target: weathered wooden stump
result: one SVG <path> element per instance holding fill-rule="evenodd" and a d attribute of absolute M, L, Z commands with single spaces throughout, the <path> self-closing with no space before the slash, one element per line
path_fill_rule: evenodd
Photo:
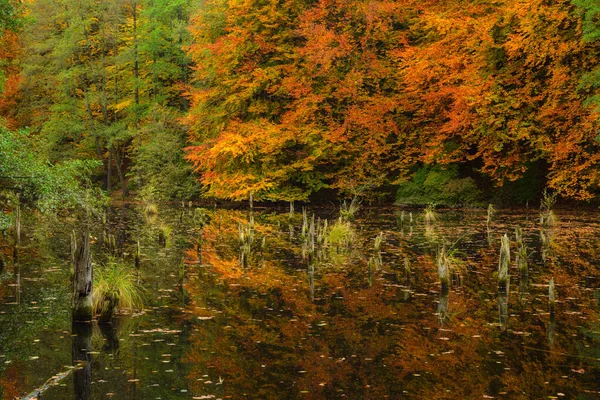
<path fill-rule="evenodd" d="M 93 282 L 93 267 L 91 262 L 90 243 L 90 239 L 88 229 L 82 234 L 81 243 L 77 246 L 74 269 L 73 288 L 73 301 L 72 320 L 75 322 L 88 322 L 92 320 L 93 316 L 93 304 L 92 300 Z"/>

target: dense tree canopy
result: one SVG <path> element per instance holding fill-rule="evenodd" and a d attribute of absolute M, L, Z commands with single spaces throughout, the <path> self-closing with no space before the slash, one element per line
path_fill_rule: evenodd
<path fill-rule="evenodd" d="M 202 172 L 203 182 L 218 196 L 241 198 L 252 190 L 270 198 L 303 197 L 325 186 L 351 192 L 362 186 L 402 182 L 417 166 L 459 164 L 497 184 L 521 178 L 532 163 L 544 162 L 549 186 L 567 197 L 590 199 L 596 191 L 598 166 L 597 117 L 585 100 L 595 92 L 594 73 L 599 48 L 594 44 L 595 17 L 598 10 L 594 2 L 547 1 L 455 1 L 451 2 L 375 1 L 264 2 L 266 1 L 208 1 L 191 22 L 194 43 L 189 52 L 196 64 L 195 87 L 189 92 L 193 105 L 188 118 L 192 140 L 199 144 L 189 148 L 189 157 Z"/>
<path fill-rule="evenodd" d="M 369 189 L 374 193 L 406 193 L 406 184 L 416 173 L 425 183 L 428 171 L 445 174 L 449 190 L 470 190 L 470 195 L 451 195 L 450 199 L 478 197 L 474 191 L 535 179 L 537 188 L 546 185 L 568 198 L 591 199 L 598 194 L 600 153 L 598 135 L 600 28 L 598 3 L 590 0 L 457 0 L 453 1 L 379 0 L 277 0 L 127 0 L 64 2 L 37 0 L 25 4 L 25 23 L 17 22 L 13 1 L 0 4 L 3 32 L 0 50 L 6 80 L 0 110 L 9 128 L 29 126 L 34 137 L 42 137 L 49 160 L 96 159 L 104 166 L 95 175 L 104 188 L 141 191 L 163 198 L 189 198 L 200 194 L 200 181 L 209 196 L 242 200 L 252 194 L 257 198 L 275 200 L 305 199 L 328 188 L 345 197 Z"/>
<path fill-rule="evenodd" d="M 22 45 L 20 99 L 16 107 L 10 107 L 5 114 L 18 121 L 20 126 L 30 126 L 33 134 L 45 138 L 47 154 L 52 162 L 67 159 L 95 159 L 102 162 L 103 170 L 100 175 L 104 188 L 110 191 L 116 182 L 126 195 L 129 186 L 139 189 L 168 179 L 173 187 L 161 187 L 151 191 L 164 196 L 189 196 L 197 192 L 190 167 L 182 161 L 186 135 L 177 122 L 186 105 L 179 88 L 188 77 L 188 61 L 182 47 L 187 40 L 188 1 L 131 0 L 60 2 L 40 0 L 28 5 L 29 23 L 24 26 L 21 38 Z M 170 146 L 163 147 L 163 158 L 153 159 L 152 144 L 160 134 L 167 134 Z M 160 131 L 155 130 L 157 117 L 164 128 Z M 170 169 L 178 169 L 176 176 L 171 173 Z"/>

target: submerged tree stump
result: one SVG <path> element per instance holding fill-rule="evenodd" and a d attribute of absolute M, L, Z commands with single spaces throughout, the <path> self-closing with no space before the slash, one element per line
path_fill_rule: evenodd
<path fill-rule="evenodd" d="M 82 235 L 81 240 L 81 244 L 77 247 L 75 259 L 73 285 L 73 303 L 72 318 L 74 322 L 88 322 L 92 320 L 93 316 L 92 290 L 93 288 L 93 269 L 91 261 L 90 244 L 89 232 L 86 230 Z"/>

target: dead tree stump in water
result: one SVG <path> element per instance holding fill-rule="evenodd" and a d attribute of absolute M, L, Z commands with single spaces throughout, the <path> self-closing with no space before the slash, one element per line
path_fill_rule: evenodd
<path fill-rule="evenodd" d="M 81 244 L 77 247 L 75 259 L 73 285 L 73 303 L 72 318 L 74 322 L 88 322 L 92 320 L 93 316 L 92 290 L 93 288 L 93 269 L 91 261 L 90 244 L 90 239 L 88 230 L 86 229 L 81 238 Z"/>

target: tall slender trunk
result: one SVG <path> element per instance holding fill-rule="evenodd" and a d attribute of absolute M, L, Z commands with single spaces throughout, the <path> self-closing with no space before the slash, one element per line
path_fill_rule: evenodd
<path fill-rule="evenodd" d="M 123 196 L 126 197 L 128 196 L 128 191 L 122 169 L 122 158 L 120 154 L 120 150 L 118 148 L 114 148 L 115 159 L 117 170 L 117 172 L 121 186 L 123 189 Z"/>
<path fill-rule="evenodd" d="M 136 126 L 138 121 L 138 110 L 137 106 L 139 106 L 139 88 L 138 84 L 139 76 L 139 60 L 138 49 L 137 26 L 137 0 L 132 1 L 133 25 L 133 37 L 134 59 L 134 77 L 135 81 L 134 88 L 134 99 L 136 107 Z"/>
<path fill-rule="evenodd" d="M 157 91 L 157 83 L 156 64 L 156 56 L 154 53 L 153 58 L 152 67 L 153 85 L 152 94 L 153 92 L 152 100 L 154 100 L 156 99 Z"/>
<path fill-rule="evenodd" d="M 20 244 L 21 242 L 21 210 L 20 201 L 20 197 L 19 195 L 17 202 L 16 209 L 15 222 L 15 226 L 16 244 Z"/>
<path fill-rule="evenodd" d="M 111 189 L 112 167 L 112 148 L 109 148 L 107 166 L 106 188 L 107 193 L 111 194 L 110 193 Z"/>
<path fill-rule="evenodd" d="M 181 67 L 181 80 L 185 86 L 188 82 L 188 60 L 184 52 L 181 56 L 180 69 Z M 180 110 L 185 111 L 189 105 L 186 96 L 179 96 L 180 100 Z M 183 37 L 180 31 L 179 38 L 179 43 L 180 49 L 183 45 Z"/>
<path fill-rule="evenodd" d="M 91 131 L 94 138 L 95 149 L 98 157 L 102 162 L 104 167 L 105 173 L 105 178 L 109 173 L 110 164 L 109 166 L 107 161 L 104 157 L 101 146 L 100 139 L 95 129 L 94 124 L 94 118 L 86 87 L 83 87 L 85 102 L 89 120 L 88 129 Z M 108 184 L 105 184 L 105 189 L 109 190 Z"/>

